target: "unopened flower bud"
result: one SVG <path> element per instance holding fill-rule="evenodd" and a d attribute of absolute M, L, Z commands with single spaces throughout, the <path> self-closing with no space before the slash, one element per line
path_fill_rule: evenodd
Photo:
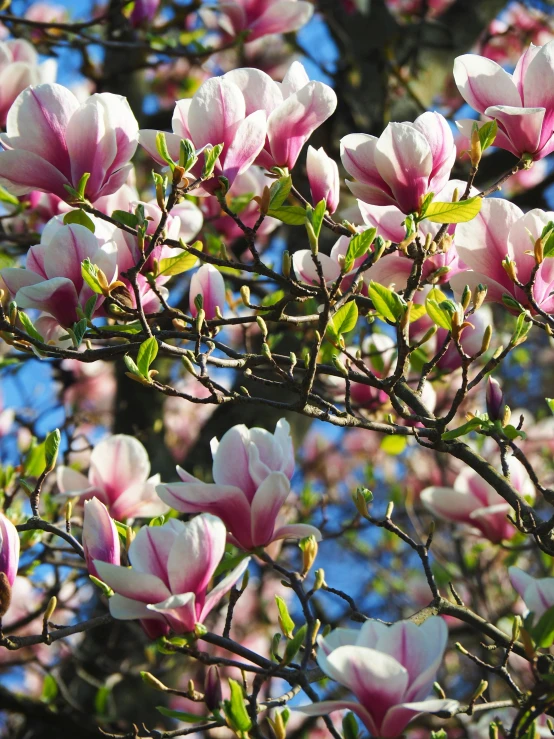
<path fill-rule="evenodd" d="M 268 332 L 267 326 L 264 319 L 260 316 L 257 316 L 256 319 L 257 324 L 265 340 L 267 336 Z"/>
<path fill-rule="evenodd" d="M 315 571 L 315 580 L 313 588 L 315 592 L 325 585 L 325 570 L 321 568 Z"/>
<path fill-rule="evenodd" d="M 540 238 L 535 241 L 534 246 L 534 255 L 536 263 L 539 265 L 544 261 L 544 240 Z"/>
<path fill-rule="evenodd" d="M 216 710 L 220 705 L 223 699 L 221 685 L 220 674 L 216 665 L 210 665 L 206 672 L 204 687 L 204 698 L 207 708 L 211 711 Z"/>
<path fill-rule="evenodd" d="M 517 267 L 515 262 L 508 257 L 506 257 L 502 262 L 502 266 L 506 272 L 508 276 L 513 282 L 517 282 Z"/>
<path fill-rule="evenodd" d="M 471 301 L 471 291 L 468 285 L 466 285 L 462 293 L 461 299 L 461 303 L 465 313 L 466 309 L 467 310 Z"/>
<path fill-rule="evenodd" d="M 487 287 L 480 283 L 477 287 L 475 291 L 473 300 L 474 306 L 475 311 L 479 309 L 483 303 L 486 297 L 487 293 Z"/>
<path fill-rule="evenodd" d="M 481 354 L 485 353 L 489 348 L 492 335 L 492 326 L 488 325 L 485 330 L 484 333 L 481 346 L 481 351 L 480 349 Z"/>
<path fill-rule="evenodd" d="M 487 382 L 486 397 L 486 404 L 488 416 L 491 421 L 495 421 L 500 420 L 504 406 L 504 396 L 500 385 L 496 379 L 489 377 Z"/>
<path fill-rule="evenodd" d="M 291 264 L 292 264 L 290 252 L 288 250 L 284 250 L 282 258 L 282 272 L 284 277 L 288 279 L 290 277 L 291 269 Z"/>
<path fill-rule="evenodd" d="M 269 345 L 265 342 L 264 342 L 261 347 L 261 354 L 266 357 L 266 358 L 271 360 L 272 356 L 271 351 Z"/>
<path fill-rule="evenodd" d="M 318 545 L 314 536 L 312 535 L 300 541 L 299 545 L 303 553 L 303 562 L 302 575 L 306 575 L 310 570 L 317 556 L 318 550 Z"/>
<path fill-rule="evenodd" d="M 471 145 L 469 153 L 472 166 L 476 170 L 480 162 L 482 155 L 482 148 L 479 133 L 479 129 L 477 123 L 474 123 L 471 136 Z"/>
<path fill-rule="evenodd" d="M 368 506 L 373 500 L 373 495 L 371 491 L 365 488 L 360 487 L 356 491 L 353 496 L 353 500 L 355 505 L 358 512 L 361 516 L 366 517 L 369 515 Z"/>
<path fill-rule="evenodd" d="M 148 685 L 153 688 L 162 692 L 167 692 L 168 688 L 152 674 L 146 671 L 141 671 L 140 675 L 144 683 Z"/>
<path fill-rule="evenodd" d="M 11 586 L 9 580 L 4 572 L 0 572 L 0 618 L 2 618 L 8 610 L 10 606 L 11 602 Z"/>
<path fill-rule="evenodd" d="M 243 285 L 240 289 L 240 293 L 243 304 L 247 307 L 249 306 L 250 302 L 250 289 L 247 285 Z"/>

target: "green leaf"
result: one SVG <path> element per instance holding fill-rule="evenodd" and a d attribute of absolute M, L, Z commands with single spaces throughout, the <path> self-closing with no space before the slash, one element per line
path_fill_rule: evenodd
<path fill-rule="evenodd" d="M 181 274 L 189 270 L 194 267 L 198 260 L 198 257 L 184 250 L 183 253 L 175 256 L 161 259 L 159 263 L 159 276 L 173 276 Z"/>
<path fill-rule="evenodd" d="M 459 437 L 479 428 L 484 424 L 484 420 L 474 417 L 467 422 L 461 426 L 455 429 L 446 432 L 442 434 L 441 439 L 445 441 L 453 440 Z"/>
<path fill-rule="evenodd" d="M 224 145 L 222 143 L 215 146 L 206 148 L 204 151 L 204 165 L 202 173 L 202 178 L 207 179 L 212 176 L 217 161 L 223 149 Z"/>
<path fill-rule="evenodd" d="M 165 516 L 162 514 L 151 519 L 148 525 L 150 527 L 157 527 L 162 526 L 165 522 Z"/>
<path fill-rule="evenodd" d="M 232 727 L 235 731 L 242 732 L 247 732 L 251 727 L 251 721 L 246 709 L 243 691 L 241 685 L 233 679 L 229 679 L 229 684 L 231 692 L 231 696 L 230 700 L 224 700 L 224 706 L 225 714 L 229 720 Z"/>
<path fill-rule="evenodd" d="M 393 291 L 388 288 L 371 280 L 368 290 L 368 295 L 372 302 L 376 311 L 379 315 L 392 323 L 398 322 L 404 314 L 406 309 L 406 305 L 402 298 Z"/>
<path fill-rule="evenodd" d="M 283 290 L 276 290 L 276 291 L 266 294 L 262 300 L 261 305 L 268 308 L 275 305 L 281 300 L 282 300 L 285 294 Z"/>
<path fill-rule="evenodd" d="M 89 321 L 92 320 L 93 315 L 96 308 L 97 300 L 97 295 L 93 294 L 86 302 L 85 307 L 83 312 L 85 316 Z"/>
<path fill-rule="evenodd" d="M 79 348 L 82 342 L 82 340 L 87 330 L 87 318 L 84 318 L 74 324 L 72 329 L 75 346 L 75 348 Z"/>
<path fill-rule="evenodd" d="M 427 313 L 433 322 L 440 327 L 448 331 L 452 331 L 452 317 L 456 310 L 455 304 L 449 300 L 444 300 L 439 303 L 434 299 L 427 297 L 425 304 L 426 306 Z"/>
<path fill-rule="evenodd" d="M 485 123 L 479 127 L 479 136 L 481 147 L 482 153 L 493 144 L 496 138 L 498 130 L 498 124 L 496 120 L 489 121 Z"/>
<path fill-rule="evenodd" d="M 355 716 L 352 712 L 348 712 L 344 717 L 342 721 L 342 730 L 344 739 L 358 739 L 359 733 L 359 729 L 357 721 Z"/>
<path fill-rule="evenodd" d="M 428 207 L 425 218 L 431 222 L 445 224 L 460 223 L 469 221 L 476 217 L 480 211 L 482 202 L 482 198 L 477 196 L 465 200 L 454 202 L 432 202 Z"/>
<path fill-rule="evenodd" d="M 381 443 L 381 449 L 387 454 L 394 456 L 401 454 L 405 449 L 407 445 L 407 439 L 405 436 L 389 435 L 384 437 Z"/>
<path fill-rule="evenodd" d="M 81 209 L 72 210 L 65 214 L 63 221 L 65 225 L 75 224 L 80 225 L 85 227 L 93 233 L 95 233 L 95 225 L 91 218 Z"/>
<path fill-rule="evenodd" d="M 125 225 L 131 228 L 135 228 L 139 225 L 139 220 L 136 214 L 127 211 L 121 210 L 116 210 L 111 215 L 112 219 L 116 220 Z"/>
<path fill-rule="evenodd" d="M 81 177 L 77 186 L 77 191 L 80 199 L 83 200 L 85 199 L 86 186 L 91 175 L 89 172 L 85 172 Z"/>
<path fill-rule="evenodd" d="M 103 294 L 103 291 L 99 283 L 97 275 L 98 273 L 98 267 L 89 260 L 88 256 L 81 264 L 81 273 L 84 280 L 94 293 L 99 294 Z"/>
<path fill-rule="evenodd" d="M 269 209 L 275 209 L 280 208 L 284 203 L 289 195 L 292 185 L 292 178 L 289 174 L 280 178 L 273 182 L 270 188 L 270 192 Z"/>
<path fill-rule="evenodd" d="M 230 208 L 235 214 L 239 215 L 243 211 L 244 211 L 251 201 L 254 196 L 254 193 L 245 193 L 245 194 L 234 197 L 231 199 Z"/>
<path fill-rule="evenodd" d="M 165 133 L 159 130 L 156 135 L 156 148 L 160 156 L 164 162 L 169 165 L 172 172 L 175 167 L 175 163 L 169 153 L 167 146 L 167 142 Z"/>
<path fill-rule="evenodd" d="M 237 554 L 232 555 L 227 552 L 216 569 L 214 573 L 214 577 L 218 577 L 228 571 L 235 568 L 237 566 L 248 556 L 248 552 L 240 552 Z"/>
<path fill-rule="evenodd" d="M 312 225 L 316 238 L 318 238 L 320 234 L 322 225 L 326 211 L 327 207 L 326 200 L 322 199 L 314 208 L 307 208 L 306 211 L 308 219 Z"/>
<path fill-rule="evenodd" d="M 421 219 L 425 218 L 428 210 L 429 206 L 433 200 L 434 196 L 434 192 L 429 192 L 424 198 L 421 204 L 419 212 Z"/>
<path fill-rule="evenodd" d="M 358 318 L 358 309 L 355 301 L 350 301 L 340 308 L 331 319 L 327 327 L 326 335 L 336 344 L 342 335 L 351 331 L 355 328 Z"/>
<path fill-rule="evenodd" d="M 511 346 L 517 346 L 525 341 L 529 332 L 531 329 L 532 325 L 531 321 L 528 321 L 529 315 L 528 311 L 524 311 L 518 315 L 516 322 L 516 326 L 510 341 Z"/>
<path fill-rule="evenodd" d="M 276 595 L 275 598 L 278 609 L 278 619 L 280 627 L 284 635 L 288 639 L 292 639 L 295 626 L 295 624 L 289 613 L 287 605 L 283 598 Z"/>
<path fill-rule="evenodd" d="M 38 444 L 37 445 L 36 440 L 33 436 L 33 443 L 25 459 L 23 473 L 29 477 L 38 477 L 44 470 L 46 464 L 45 455 L 45 447 L 44 443 Z"/>
<path fill-rule="evenodd" d="M 40 342 L 44 343 L 44 339 L 35 327 L 31 319 L 23 312 L 19 312 L 18 316 L 27 334 L 31 337 Z"/>
<path fill-rule="evenodd" d="M 306 638 L 307 625 L 303 624 L 297 631 L 292 640 L 286 643 L 282 664 L 284 666 L 292 661 L 300 649 Z"/>
<path fill-rule="evenodd" d="M 44 679 L 41 697 L 41 701 L 48 704 L 54 701 L 58 694 L 58 687 L 55 678 L 51 674 L 47 674 Z"/>
<path fill-rule="evenodd" d="M 139 372 L 143 377 L 148 378 L 149 376 L 148 371 L 150 366 L 155 359 L 158 353 L 158 343 L 155 337 L 150 337 L 142 343 L 138 350 L 137 359 L 137 365 Z"/>
<path fill-rule="evenodd" d="M 55 466 L 57 459 L 61 438 L 60 429 L 55 429 L 47 435 L 44 444 L 45 464 L 46 470 L 52 470 Z"/>
<path fill-rule="evenodd" d="M 190 170 L 198 160 L 194 145 L 191 140 L 185 139 L 180 140 L 180 146 L 179 165 L 184 168 L 186 173 Z"/>
<path fill-rule="evenodd" d="M 204 723 L 209 720 L 207 717 L 198 716 L 198 715 L 182 711 L 169 709 L 163 706 L 157 706 L 156 710 L 160 712 L 163 716 L 187 723 L 195 724 L 196 723 Z"/>
<path fill-rule="evenodd" d="M 138 376 L 143 377 L 138 367 L 132 358 L 128 355 L 124 355 L 123 359 L 129 372 Z"/>
<path fill-rule="evenodd" d="M 100 331 L 125 333 L 130 334 L 137 334 L 142 332 L 142 327 L 139 321 L 136 321 L 131 323 L 119 325 L 115 325 L 95 326 L 95 330 Z"/>
<path fill-rule="evenodd" d="M 376 228 L 370 228 L 358 234 L 357 234 L 351 238 L 348 247 L 345 257 L 344 268 L 345 273 L 350 272 L 354 265 L 355 261 L 366 254 L 369 250 L 375 238 L 377 232 Z"/>
<path fill-rule="evenodd" d="M 545 399 L 552 413 L 554 414 L 554 399 L 550 398 L 547 398 Z"/>
<path fill-rule="evenodd" d="M 7 203 L 14 206 L 21 206 L 21 204 L 17 197 L 8 192 L 5 188 L 0 186 L 0 202 Z"/>
<path fill-rule="evenodd" d="M 111 687 L 105 685 L 99 688 L 95 696 L 94 703 L 95 713 L 102 716 L 106 715 L 107 711 L 107 705 L 109 697 L 111 693 Z"/>
<path fill-rule="evenodd" d="M 545 611 L 542 615 L 535 626 L 533 628 L 531 632 L 532 637 L 536 644 L 540 648 L 546 648 L 551 646 L 554 640 L 554 606 Z"/>
<path fill-rule="evenodd" d="M 306 214 L 306 210 L 300 206 L 283 206 L 278 208 L 268 210 L 268 216 L 279 220 L 288 225 L 295 225 L 299 226 L 305 224 Z"/>

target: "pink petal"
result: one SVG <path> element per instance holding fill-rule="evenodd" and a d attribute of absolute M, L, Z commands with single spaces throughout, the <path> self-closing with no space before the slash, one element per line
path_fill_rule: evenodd
<path fill-rule="evenodd" d="M 273 541 L 281 539 L 296 539 L 298 540 L 313 535 L 318 542 L 322 540 L 321 532 L 316 527 L 306 524 L 290 524 L 288 525 L 280 526 L 274 531 L 272 539 Z"/>
<path fill-rule="evenodd" d="M 224 578 L 207 594 L 205 602 L 202 608 L 199 621 L 203 621 L 209 613 L 220 601 L 224 596 L 242 576 L 246 570 L 250 562 L 250 557 L 245 559 Z"/>
<path fill-rule="evenodd" d="M 195 317 L 198 312 L 194 301 L 197 296 L 201 295 L 203 302 L 203 307 L 207 321 L 216 318 L 216 307 L 219 307 L 222 313 L 225 306 L 225 282 L 219 270 L 211 264 L 203 264 L 194 274 L 191 279 L 189 293 L 189 306 L 192 316 Z"/>
<path fill-rule="evenodd" d="M 34 308 L 48 313 L 57 319 L 62 326 L 71 327 L 78 319 L 76 311 L 79 301 L 73 282 L 69 279 L 60 277 L 22 288 L 16 293 L 16 300 L 20 308 Z"/>
<path fill-rule="evenodd" d="M 324 701 L 319 701 L 310 705 L 302 706 L 294 706 L 290 709 L 309 716 L 316 716 L 327 715 L 340 710 L 344 710 L 351 711 L 359 717 L 366 727 L 371 735 L 375 737 L 378 736 L 378 730 L 372 717 L 360 704 L 351 701 L 343 700 L 328 700 Z"/>
<path fill-rule="evenodd" d="M 156 141 L 156 137 L 159 131 L 151 129 L 142 129 L 139 133 L 139 143 L 148 153 L 154 160 L 160 164 L 165 166 L 166 162 L 162 159 L 157 150 Z M 178 161 L 180 152 L 180 141 L 182 137 L 173 133 L 165 133 L 166 141 L 169 154 L 174 161 Z"/>
<path fill-rule="evenodd" d="M 100 579 L 107 584 L 117 593 L 128 598 L 144 603 L 160 602 L 170 596 L 169 590 L 159 578 L 151 574 L 137 571 L 133 569 L 107 563 L 96 560 L 94 563 L 99 574 Z"/>
<path fill-rule="evenodd" d="M 245 117 L 246 108 L 243 95 L 236 85 L 220 77 L 214 77 L 205 81 L 194 96 L 188 112 L 188 126 L 196 148 L 202 148 L 208 144 L 214 145 L 223 144 L 226 150 L 231 146 L 239 126 Z"/>
<path fill-rule="evenodd" d="M 253 163 L 265 144 L 267 128 L 265 111 L 259 110 L 246 117 L 240 124 L 233 140 L 223 157 L 223 170 L 231 185 L 238 175 L 246 171 Z"/>
<path fill-rule="evenodd" d="M 65 201 L 69 196 L 63 184 L 69 184 L 69 179 L 51 164 L 36 153 L 19 149 L 17 150 L 0 151 L 0 185 L 6 188 L 14 195 L 23 195 L 36 190 L 54 194 Z"/>
<path fill-rule="evenodd" d="M 105 490 L 110 500 L 114 500 L 131 485 L 144 482 L 148 477 L 150 470 L 150 464 L 147 453 L 143 445 L 135 438 L 127 435 L 119 434 L 107 438 L 96 445 L 91 455 L 89 479 L 97 487 Z"/>
<path fill-rule="evenodd" d="M 278 84 L 267 74 L 259 69 L 251 68 L 239 68 L 226 73 L 224 78 L 238 87 L 244 97 L 247 116 L 256 111 L 265 111 L 268 116 L 283 102 L 283 96 Z"/>
<path fill-rule="evenodd" d="M 293 254 L 293 265 L 295 274 L 299 280 L 311 285 L 320 285 L 320 279 L 310 250 L 299 250 Z M 337 261 L 324 254 L 318 254 L 318 258 L 321 265 L 325 282 L 329 285 L 336 281 L 340 274 L 340 267 Z"/>
<path fill-rule="evenodd" d="M 257 490 L 251 504 L 252 538 L 254 546 L 267 546 L 272 540 L 277 517 L 290 492 L 290 483 L 287 477 L 281 472 L 272 472 L 262 483 Z"/>
<path fill-rule="evenodd" d="M 431 700 L 409 703 L 405 703 L 394 707 L 389 710 L 381 727 L 381 736 L 385 739 L 393 739 L 401 734 L 406 726 L 417 716 L 422 713 L 435 713 L 443 711 L 453 712 L 457 709 L 459 705 L 458 701 L 447 699 L 429 699 Z"/>
<path fill-rule="evenodd" d="M 511 107 L 503 105 L 497 105 L 486 109 L 485 114 L 489 117 L 497 119 L 499 124 L 504 130 L 512 143 L 515 150 L 522 154 L 526 153 L 534 154 L 539 148 L 545 113 L 545 108 L 531 108 Z"/>
<path fill-rule="evenodd" d="M 170 552 L 167 567 L 170 585 L 172 592 L 177 593 L 194 592 L 201 602 L 210 581 L 225 552 L 226 534 L 224 523 L 218 518 L 209 514 L 202 514 L 186 524 L 186 530 L 176 538 Z M 182 563 L 188 563 L 185 568 Z"/>
<path fill-rule="evenodd" d="M 466 54 L 457 58 L 454 63 L 454 78 L 460 92 L 468 104 L 480 113 L 484 113 L 486 108 L 498 104 L 513 106 L 521 106 L 522 102 L 515 83 L 512 77 L 494 61 L 472 54 Z"/>
<path fill-rule="evenodd" d="M 262 15 L 249 25 L 251 32 L 247 37 L 248 43 L 266 35 L 294 32 L 306 24 L 310 19 L 314 11 L 314 7 L 311 3 L 300 0 L 293 2 L 290 0 L 277 0 L 270 4 Z"/>

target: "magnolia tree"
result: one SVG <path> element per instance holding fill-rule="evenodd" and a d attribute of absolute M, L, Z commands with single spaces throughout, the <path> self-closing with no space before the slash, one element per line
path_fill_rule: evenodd
<path fill-rule="evenodd" d="M 554 432 L 552 378 L 554 314 L 554 230 L 548 157 L 554 150 L 554 31 L 548 11 L 525 3 L 407 2 L 225 0 L 219 3 L 111 0 L 107 7 L 14 2 L 0 11 L 0 244 L 0 364 L 4 403 L 0 418 L 0 729 L 5 737 L 177 737 L 192 734 L 281 739 L 326 734 L 338 739 L 414 737 L 531 739 L 553 733 L 554 699 Z"/>

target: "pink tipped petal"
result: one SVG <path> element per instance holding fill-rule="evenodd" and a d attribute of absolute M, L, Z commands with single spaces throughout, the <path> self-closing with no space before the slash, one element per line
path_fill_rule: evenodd
<path fill-rule="evenodd" d="M 233 427 L 226 432 L 218 443 L 216 439 L 212 439 L 211 446 L 213 458 L 213 479 L 219 485 L 230 485 L 241 489 L 250 500 L 255 491 L 255 487 L 251 480 L 248 472 L 249 458 L 247 449 L 249 438 L 249 432 L 245 425 L 241 424 Z"/>
<path fill-rule="evenodd" d="M 239 126 L 233 140 L 224 156 L 223 170 L 231 185 L 235 178 L 249 168 L 263 148 L 265 143 L 267 130 L 266 115 L 264 111 L 259 110 L 246 117 Z"/>
<path fill-rule="evenodd" d="M 269 75 L 262 71 L 254 68 L 239 68 L 231 71 L 225 74 L 224 79 L 228 80 L 238 87 L 244 97 L 247 116 L 256 111 L 265 111 L 268 116 L 274 110 L 283 102 L 283 96 L 278 85 Z"/>
<path fill-rule="evenodd" d="M 403 223 L 406 217 L 405 214 L 400 211 L 396 205 L 384 205 L 386 206 L 370 205 L 359 199 L 358 205 L 364 221 L 368 226 L 377 228 L 378 234 L 383 238 L 399 244 L 406 236 L 406 229 Z"/>
<path fill-rule="evenodd" d="M 420 499 L 429 510 L 436 515 L 447 520 L 463 523 L 469 523 L 470 517 L 473 512 L 479 505 L 478 501 L 470 494 L 458 491 L 452 488 L 440 487 L 429 487 L 424 489 L 420 495 Z"/>
<path fill-rule="evenodd" d="M 298 279 L 310 285 L 320 285 L 321 283 L 316 266 L 311 251 L 307 250 L 299 250 L 293 254 L 293 263 L 294 271 Z M 319 254 L 318 256 L 326 284 L 331 284 L 336 281 L 340 274 L 340 267 L 338 262 L 323 254 Z"/>
<path fill-rule="evenodd" d="M 252 535 L 254 546 L 265 546 L 271 542 L 275 528 L 276 520 L 281 508 L 290 492 L 290 483 L 287 477 L 281 472 L 272 472 L 262 483 L 257 490 L 251 504 L 252 526 Z"/>
<path fill-rule="evenodd" d="M 202 298 L 202 306 L 208 320 L 216 319 L 216 306 L 223 312 L 225 304 L 225 282 L 219 270 L 210 264 L 203 264 L 191 278 L 189 294 L 189 305 L 192 316 L 197 316 L 197 311 L 194 301 L 199 294 Z"/>
<path fill-rule="evenodd" d="M 225 150 L 229 148 L 233 141 L 238 128 L 245 115 L 246 108 L 243 95 L 237 86 L 223 78 L 213 77 L 204 82 L 194 96 L 188 112 L 188 126 L 193 140 L 197 148 L 202 148 L 208 144 L 215 145 L 224 144 Z"/>
<path fill-rule="evenodd" d="M 382 724 L 380 736 L 384 739 L 394 739 L 402 734 L 405 727 L 415 718 L 422 713 L 437 713 L 445 711 L 453 715 L 460 704 L 457 701 L 449 699 L 432 699 L 428 700 L 401 704 L 393 707 L 388 711 Z"/>
<path fill-rule="evenodd" d="M 143 483 L 147 478 L 150 471 L 150 462 L 145 448 L 136 438 L 127 435 L 117 434 L 102 441 L 96 445 L 91 455 L 89 476 L 92 484 L 105 490 L 108 496 L 114 500 L 128 487 L 135 483 Z"/>
<path fill-rule="evenodd" d="M 34 271 L 30 269 L 14 268 L 6 268 L 0 271 L 0 277 L 13 297 L 19 289 L 43 282 L 43 278 Z"/>
<path fill-rule="evenodd" d="M 486 58 L 471 54 L 467 54 L 456 58 L 454 65 L 454 78 L 460 92 L 468 104 L 480 113 L 484 113 L 486 108 L 498 104 L 513 106 L 521 106 L 522 102 L 515 83 L 511 76 L 495 62 Z"/>
<path fill-rule="evenodd" d="M 78 296 L 72 281 L 65 278 L 55 278 L 41 283 L 22 288 L 17 292 L 16 299 L 20 308 L 34 308 L 48 313 L 57 319 L 62 326 L 71 327 L 78 319 L 76 308 L 79 303 Z"/>
<path fill-rule="evenodd" d="M 522 154 L 526 153 L 533 154 L 539 149 L 545 113 L 545 108 L 530 108 L 512 107 L 504 105 L 496 105 L 486 109 L 485 113 L 488 117 L 497 119 L 512 143 L 515 150 Z"/>
<path fill-rule="evenodd" d="M 272 156 L 277 166 L 285 166 L 292 169 L 304 144 L 316 128 L 331 116 L 337 106 L 337 98 L 335 92 L 328 86 L 320 82 L 311 82 L 289 97 L 268 117 L 268 136 Z"/>
<path fill-rule="evenodd" d="M 330 213 L 334 212 L 338 206 L 340 190 L 340 185 L 338 167 L 336 163 L 329 157 L 321 147 L 318 151 L 309 145 L 307 153 L 306 166 L 312 197 L 312 202 L 316 204 L 324 200 Z"/>
<path fill-rule="evenodd" d="M 157 613 L 163 615 L 168 621 L 175 632 L 180 633 L 192 632 L 197 621 L 196 604 L 196 597 L 194 593 L 185 593 L 181 594 L 173 595 L 159 603 L 149 604 L 146 609 L 150 612 Z"/>
<path fill-rule="evenodd" d="M 101 579 L 119 594 L 131 599 L 144 603 L 161 602 L 170 596 L 170 592 L 160 578 L 150 574 L 96 560 L 94 563 Z"/>
<path fill-rule="evenodd" d="M 145 526 L 140 529 L 129 548 L 129 559 L 134 570 L 138 573 L 148 573 L 162 580 L 169 588 L 170 584 L 167 576 L 168 562 L 172 547 L 184 528 L 182 524 L 173 532 L 168 532 L 167 527 L 153 526 Z"/>
<path fill-rule="evenodd" d="M 114 523 L 105 505 L 96 498 L 85 501 L 82 537 L 82 541 L 88 568 L 90 574 L 98 576 L 93 560 L 99 560 L 116 565 L 120 565 L 120 546 L 118 533 Z"/>
<path fill-rule="evenodd" d="M 314 7 L 311 3 L 301 0 L 294 2 L 287 0 L 277 0 L 267 5 L 267 9 L 254 22 L 249 25 L 250 33 L 247 40 L 250 42 L 263 36 L 274 34 L 289 33 L 297 30 L 306 24 L 310 19 L 314 11 Z"/>
<path fill-rule="evenodd" d="M 153 619 L 161 621 L 165 623 L 165 619 L 163 615 L 155 613 L 148 609 L 146 603 L 141 602 L 115 593 L 109 600 L 109 605 L 110 613 L 113 618 L 120 620 Z"/>
<path fill-rule="evenodd" d="M 57 467 L 56 474 L 57 476 L 56 481 L 60 493 L 68 495 L 77 495 L 90 492 L 94 490 L 87 477 L 69 467 L 61 465 Z"/>
<path fill-rule="evenodd" d="M 59 170 L 36 153 L 19 149 L 17 150 L 0 151 L 0 185 L 6 188 L 14 195 L 23 195 L 36 190 L 54 194 L 65 201 L 69 196 L 63 184 L 69 184 L 69 179 Z"/>
<path fill-rule="evenodd" d="M 192 99 L 188 98 L 176 102 L 172 120 L 172 126 L 173 132 L 178 138 L 191 140 L 192 138 L 188 126 L 188 115 Z M 142 135 L 143 131 L 139 133 Z"/>
<path fill-rule="evenodd" d="M 13 586 L 17 573 L 19 559 L 20 545 L 19 536 L 17 530 L 13 524 L 4 514 L 0 513 L 0 572 L 5 574 L 11 587 Z"/>
<path fill-rule="evenodd" d="M 250 557 L 245 559 L 224 578 L 207 594 L 206 599 L 201 611 L 199 620 L 203 621 L 209 613 L 220 601 L 242 576 L 248 567 L 250 561 Z"/>
<path fill-rule="evenodd" d="M 322 540 L 321 532 L 314 526 L 306 524 L 290 524 L 288 525 L 280 526 L 274 531 L 273 540 L 286 539 L 294 539 L 298 540 L 313 535 L 318 542 Z"/>
<path fill-rule="evenodd" d="M 225 551 L 226 533 L 225 526 L 221 519 L 209 514 L 205 514 L 194 518 L 187 526 L 187 536 L 177 537 L 171 549 L 167 565 L 170 584 L 172 592 L 192 592 L 201 593 L 205 591 Z M 187 567 L 183 567 L 183 562 L 187 562 Z"/>

